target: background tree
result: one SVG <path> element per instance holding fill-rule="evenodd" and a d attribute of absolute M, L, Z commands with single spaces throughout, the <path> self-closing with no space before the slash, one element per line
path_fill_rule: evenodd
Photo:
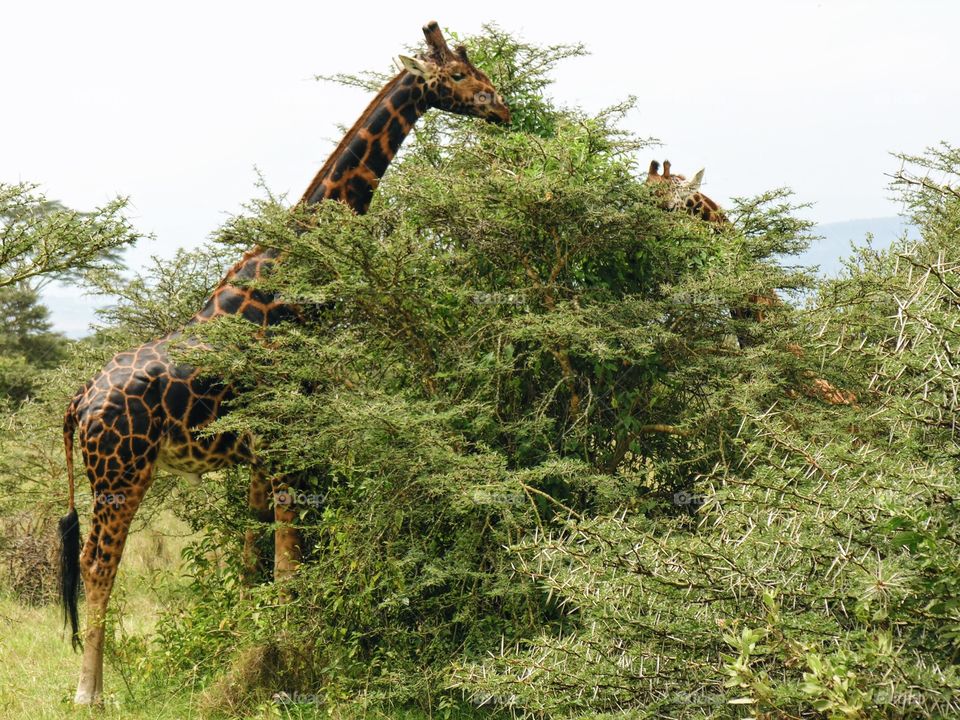
<path fill-rule="evenodd" d="M 114 267 L 118 259 L 117 250 L 137 240 L 138 235 L 122 214 L 126 201 L 121 198 L 87 213 L 68 209 L 58 202 L 49 200 L 33 185 L 25 183 L 13 184 L 0 183 L 0 286 L 12 285 L 37 277 L 76 276 L 97 268 Z"/>
<path fill-rule="evenodd" d="M 66 356 L 66 339 L 60 334 L 52 331 L 47 308 L 40 303 L 38 292 L 27 281 L 0 288 L 0 394 L 14 402 L 22 402 L 31 392 L 40 375 L 40 371 L 56 367 Z"/>
<path fill-rule="evenodd" d="M 26 183 L 10 184 L 0 183 L 0 318 L 4 322 L 0 332 L 0 395 L 17 403 L 27 398 L 38 379 L 38 372 L 55 367 L 65 354 L 65 339 L 51 330 L 46 308 L 40 303 L 38 290 L 42 285 L 57 277 L 80 282 L 89 272 L 114 270 L 121 265 L 119 250 L 139 238 L 123 215 L 126 200 L 120 199 L 88 213 L 72 210 L 38 192 L 37 186 Z"/>

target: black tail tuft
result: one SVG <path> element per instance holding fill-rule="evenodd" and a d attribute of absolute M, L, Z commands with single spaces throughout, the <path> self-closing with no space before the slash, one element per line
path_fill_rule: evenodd
<path fill-rule="evenodd" d="M 74 651 L 82 647 L 79 632 L 78 603 L 80 574 L 79 564 L 80 544 L 80 531 L 79 520 L 76 510 L 72 509 L 67 515 L 60 519 L 59 524 L 60 544 L 60 599 L 64 614 L 64 626 L 69 621 L 71 628 L 71 641 Z"/>

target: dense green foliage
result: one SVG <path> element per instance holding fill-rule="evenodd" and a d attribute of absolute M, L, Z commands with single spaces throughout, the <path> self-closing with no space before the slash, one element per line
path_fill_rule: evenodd
<path fill-rule="evenodd" d="M 777 192 L 733 207 L 738 225 L 720 231 L 683 215 L 664 213 L 636 170 L 644 144 L 617 129 L 625 105 L 593 117 L 551 107 L 540 95 L 543 77 L 562 49 L 517 66 L 498 35 L 493 50 L 481 44 L 476 57 L 495 57 L 514 74 L 512 85 L 493 76 L 529 131 L 503 130 L 445 116 L 426 118 L 415 144 L 392 169 L 369 215 L 358 217 L 336 204 L 297 214 L 267 201 L 227 226 L 222 236 L 242 249 L 256 243 L 280 248 L 287 254 L 270 286 L 308 307 L 323 307 L 309 327 L 281 328 L 265 341 L 241 322 L 219 323 L 205 334 L 220 352 L 186 356 L 247 390 L 217 429 L 253 429 L 264 441 L 264 457 L 276 468 L 301 478 L 302 520 L 309 533 L 310 559 L 291 585 L 297 602 L 277 605 L 275 587 L 242 592 L 235 561 L 209 566 L 207 553 L 197 553 L 197 596 L 169 617 L 162 636 L 180 660 L 177 670 L 215 678 L 240 634 L 253 646 L 267 646 L 285 682 L 342 699 L 358 695 L 397 702 L 448 703 L 464 699 L 502 701 L 519 694 L 475 685 L 475 663 L 492 650 L 576 634 L 585 612 L 528 571 L 527 550 L 572 538 L 575 529 L 625 514 L 642 527 L 663 523 L 693 532 L 695 503 L 686 502 L 697 478 L 742 457 L 740 397 L 746 392 L 779 398 L 803 376 L 799 361 L 772 341 L 746 354 L 736 348 L 736 331 L 787 336 L 793 329 L 790 308 L 779 308 L 780 322 L 742 328 L 730 318 L 728 308 L 743 301 L 744 288 L 802 288 L 808 278 L 781 270 L 769 258 L 804 246 L 806 225 L 790 217 L 785 193 Z M 242 477 L 222 491 L 209 479 L 197 499 L 217 511 L 199 518 L 217 547 L 236 557 L 244 520 Z M 544 682 L 556 707 L 570 707 L 571 698 Z"/>
<path fill-rule="evenodd" d="M 183 357 L 234 383 L 241 395 L 214 430 L 254 430 L 273 469 L 297 480 L 295 498 L 307 540 L 307 560 L 291 581 L 243 587 L 238 560 L 247 517 L 245 469 L 209 475 L 195 488 L 159 480 L 144 511 L 168 504 L 193 526 L 200 538 L 184 552 L 191 585 L 166 596 L 156 636 L 117 634 L 110 659 L 131 671 L 140 693 L 204 687 L 207 707 L 240 714 L 282 692 L 308 706 L 417 707 L 442 717 L 459 711 L 538 717 L 943 717 L 957 714 L 958 564 L 955 326 L 960 315 L 960 195 L 924 174 L 933 169 L 952 184 L 960 174 L 960 154 L 946 146 L 906 163 L 916 171 L 897 182 L 924 239 L 855 255 L 842 278 L 824 283 L 775 259 L 801 250 L 810 237 L 785 190 L 736 202 L 725 228 L 663 210 L 641 176 L 651 153 L 618 125 L 629 103 L 594 116 L 555 106 L 544 94 L 553 66 L 580 48 L 524 46 L 494 28 L 467 43 L 514 110 L 514 126 L 505 129 L 439 114 L 425 117 L 362 218 L 335 203 L 293 211 L 270 197 L 223 227 L 220 246 L 185 255 L 130 282 L 103 266 L 92 279 L 122 296 L 96 337 L 77 346 L 36 400 L 21 407 L 4 439 L 18 463 L 0 462 L 0 483 L 11 489 L 27 467 L 49 466 L 60 410 L 72 387 L 115 349 L 174 329 L 195 311 L 230 254 L 259 243 L 285 253 L 268 286 L 306 307 L 311 322 L 261 333 L 239 320 L 211 323 L 198 330 L 215 350 L 182 349 Z M 729 309 L 770 287 L 786 299 L 759 323 L 732 319 Z M 815 390 L 822 379 L 856 394 L 857 404 L 829 404 Z M 805 291 L 808 305 L 788 302 Z"/>

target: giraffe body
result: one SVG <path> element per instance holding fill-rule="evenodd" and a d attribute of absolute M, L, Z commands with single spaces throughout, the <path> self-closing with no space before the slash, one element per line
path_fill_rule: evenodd
<path fill-rule="evenodd" d="M 64 419 L 64 436 L 69 488 L 69 512 L 59 523 L 62 537 L 62 598 L 75 649 L 80 643 L 77 603 L 79 574 L 86 590 L 87 622 L 80 678 L 75 698 L 77 704 L 97 703 L 102 695 L 104 616 L 132 519 L 159 467 L 190 477 L 242 463 L 251 465 L 250 505 L 254 518 L 262 522 L 276 521 L 274 577 L 291 575 L 299 560 L 300 538 L 285 479 L 268 472 L 257 460 L 255 438 L 247 434 L 224 433 L 205 437 L 200 431 L 223 413 L 234 392 L 228 385 L 170 357 L 171 344 L 199 345 L 189 327 L 224 315 L 239 316 L 264 329 L 282 322 L 301 322 L 303 309 L 255 287 L 255 281 L 284 258 L 275 249 L 256 247 L 247 252 L 218 285 L 209 300 L 184 329 L 115 356 L 70 402 Z M 380 179 L 417 119 L 430 108 L 477 117 L 500 124 L 509 123 L 510 112 L 487 77 L 471 64 L 463 48 L 449 49 L 436 22 L 430 22 L 423 29 L 430 52 L 416 58 L 400 57 L 404 69 L 383 87 L 314 178 L 301 202 L 308 206 L 329 198 L 346 203 L 357 213 L 365 213 Z M 75 505 L 72 454 L 76 436 L 94 497 L 90 532 L 78 556 L 80 529 Z M 248 566 L 255 562 L 256 530 L 246 531 L 243 562 Z"/>
<path fill-rule="evenodd" d="M 729 222 L 719 205 L 700 191 L 704 170 L 699 171 L 689 183 L 684 176 L 671 173 L 671 163 L 665 160 L 661 174 L 658 161 L 652 161 L 649 167 L 647 180 L 661 197 L 661 206 L 666 210 L 683 210 L 692 216 L 707 222 L 723 225 Z M 748 293 L 745 297 L 747 305 L 730 309 L 730 315 L 735 320 L 746 320 L 759 323 L 764 321 L 767 309 L 776 307 L 782 302 L 774 289 L 764 289 Z M 803 387 L 803 393 L 832 405 L 855 405 L 857 401 L 856 395 L 852 392 L 837 388 L 825 379 L 817 377 L 808 370 L 805 376 L 811 381 Z M 742 349 L 753 343 L 745 332 L 737 335 L 738 344 Z M 803 349 L 791 343 L 786 349 L 800 359 L 803 355 Z"/>
<path fill-rule="evenodd" d="M 92 468 L 102 484 L 102 474 L 119 471 L 121 466 L 144 467 L 152 457 L 159 467 L 179 473 L 198 474 L 253 460 L 250 438 L 228 433 L 203 438 L 196 432 L 219 415 L 223 404 L 232 395 L 228 387 L 200 376 L 197 369 L 173 361 L 169 355 L 169 344 L 175 337 L 146 343 L 135 350 L 117 354 L 75 398 L 72 406 L 88 468 Z M 114 489 L 104 486 L 103 491 Z"/>

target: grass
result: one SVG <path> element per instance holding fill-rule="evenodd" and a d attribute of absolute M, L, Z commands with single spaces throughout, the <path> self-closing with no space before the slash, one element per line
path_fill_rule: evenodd
<path fill-rule="evenodd" d="M 58 606 L 28 607 L 0 590 L 0 697 L 0 720 L 52 720 L 81 718 L 147 720 L 202 720 L 207 717 L 200 708 L 201 689 L 188 686 L 185 678 L 171 678 L 167 688 L 146 688 L 138 681 L 133 668 L 120 666 L 110 653 L 110 638 L 104 668 L 105 703 L 102 709 L 76 708 L 72 703 L 79 670 L 80 655 L 73 652 L 63 626 L 61 611 Z M 162 604 L 184 579 L 179 576 L 180 550 L 190 541 L 190 530 L 167 511 L 154 517 L 148 525 L 130 536 L 116 584 L 112 605 L 117 612 L 114 632 L 149 640 Z M 280 718 L 294 720 L 426 720 L 431 715 L 416 711 L 365 708 L 352 705 L 338 709 L 307 699 L 285 705 L 266 703 L 241 717 L 252 719 Z M 455 714 L 432 716 L 448 720 L 466 720 L 483 716 Z M 211 717 L 238 717 L 216 714 Z"/>
<path fill-rule="evenodd" d="M 199 690 L 179 685 L 173 677 L 168 695 L 145 698 L 143 689 L 136 686 L 137 678 L 130 678 L 129 690 L 122 674 L 108 662 L 105 667 L 105 707 L 101 710 L 73 707 L 72 702 L 79 665 L 79 655 L 74 654 L 61 628 L 62 620 L 57 607 L 31 608 L 21 606 L 9 597 L 0 597 L 0 655 L 5 659 L 0 665 L 0 720 L 55 720 L 84 718 L 138 720 L 201 720 L 206 717 L 198 707 Z M 242 717 L 251 719 L 286 718 L 293 720 L 361 720 L 426 720 L 427 715 L 417 711 L 396 711 L 341 709 L 308 702 L 283 705 L 265 704 Z M 124 617 L 124 623 L 130 633 L 134 618 Z M 149 599 L 137 597 L 137 604 L 148 605 Z"/>
<path fill-rule="evenodd" d="M 0 719 L 51 720 L 55 718 L 149 718 L 159 720 L 200 717 L 190 709 L 191 699 L 189 692 L 174 693 L 168 705 L 141 707 L 129 691 L 121 670 L 108 661 L 105 665 L 105 706 L 102 711 L 74 708 L 72 701 L 79 670 L 80 656 L 73 653 L 63 626 L 61 611 L 57 606 L 26 607 L 8 595 L 0 595 L 0 655 L 5 659 L 0 665 Z M 117 581 L 115 595 L 123 604 L 122 625 L 127 634 L 149 635 L 158 614 L 159 597 L 155 591 L 159 579 L 176 571 L 180 550 L 188 539 L 189 529 L 167 513 L 158 516 L 150 526 L 131 535 Z"/>
<path fill-rule="evenodd" d="M 139 707 L 125 691 L 123 679 L 114 667 L 105 667 L 105 687 L 108 691 L 104 711 L 94 711 L 73 707 L 72 703 L 79 667 L 79 655 L 74 654 L 61 629 L 62 620 L 56 607 L 33 608 L 23 607 L 10 598 L 1 598 L 0 605 L 2 624 L 0 631 L 0 653 L 5 661 L 0 666 L 0 718 L 7 719 L 51 720 L 61 718 L 154 718 L 160 720 L 196 717 L 190 710 L 190 697 L 182 694 L 170 707 Z"/>

